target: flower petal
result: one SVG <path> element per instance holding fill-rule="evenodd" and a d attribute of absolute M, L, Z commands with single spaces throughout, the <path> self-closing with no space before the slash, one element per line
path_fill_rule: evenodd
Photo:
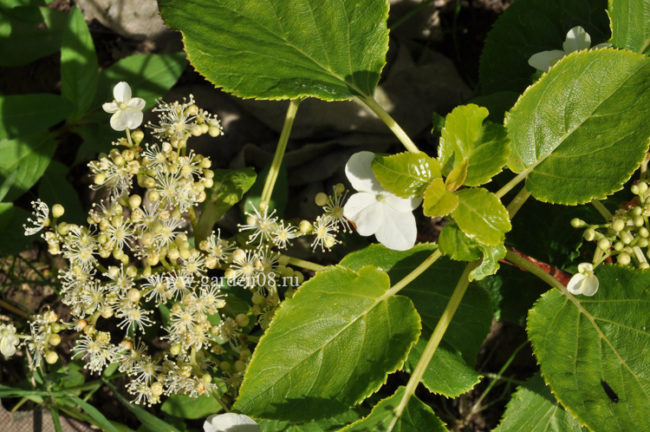
<path fill-rule="evenodd" d="M 593 263 L 584 262 L 579 264 L 578 265 L 578 272 L 582 274 L 593 274 Z"/>
<path fill-rule="evenodd" d="M 124 111 L 124 115 L 127 120 L 127 128 L 132 130 L 137 128 L 142 123 L 143 117 L 143 113 L 139 110 L 128 108 Z"/>
<path fill-rule="evenodd" d="M 117 131 L 121 131 L 125 130 L 128 126 L 128 116 L 125 111 L 121 110 L 116 111 L 111 117 L 110 122 L 111 128 Z"/>
<path fill-rule="evenodd" d="M 113 91 L 114 99 L 119 103 L 127 103 L 131 98 L 132 94 L 131 89 L 128 83 L 122 81 L 115 85 Z"/>
<path fill-rule="evenodd" d="M 383 189 L 376 178 L 371 168 L 371 164 L 375 154 L 368 151 L 362 151 L 352 155 L 346 164 L 345 171 L 347 177 L 354 189 L 358 191 L 367 192 L 374 191 L 378 192 L 383 191 Z"/>
<path fill-rule="evenodd" d="M 259 425 L 251 418 L 245 415 L 233 413 L 224 413 L 226 414 L 221 414 L 209 416 L 204 423 L 204 432 L 259 432 L 260 430 Z"/>
<path fill-rule="evenodd" d="M 146 102 L 143 98 L 135 97 L 136 98 L 131 98 L 126 104 L 128 108 L 130 108 L 138 110 L 143 110 L 146 104 Z"/>
<path fill-rule="evenodd" d="M 376 200 L 375 194 L 370 192 L 361 192 L 352 195 L 345 204 L 343 211 L 345 217 L 355 223 L 358 233 L 363 236 L 368 236 L 374 234 L 379 227 L 383 216 L 383 206 L 379 204 Z"/>
<path fill-rule="evenodd" d="M 528 61 L 528 64 L 534 68 L 541 71 L 546 71 L 557 61 L 565 55 L 565 52 L 560 50 L 551 50 L 549 51 L 545 51 L 539 52 L 531 56 Z"/>
<path fill-rule="evenodd" d="M 566 36 L 566 38 L 563 44 L 563 48 L 564 52 L 568 54 L 568 53 L 584 49 L 588 49 L 591 45 L 591 40 L 590 35 L 586 32 L 584 28 L 580 26 L 576 26 L 569 30 Z"/>
<path fill-rule="evenodd" d="M 393 194 L 388 192 L 383 192 L 384 202 L 390 206 L 394 209 L 398 211 L 405 212 L 411 212 L 420 205 L 422 201 L 421 197 L 410 198 L 406 199 L 405 198 L 401 198 Z"/>
<path fill-rule="evenodd" d="M 413 247 L 416 239 L 417 231 L 415 218 L 411 212 L 401 212 L 394 209 L 388 205 L 383 205 L 383 210 L 384 216 L 378 229 L 375 234 L 377 240 L 389 249 L 404 251 Z"/>
<path fill-rule="evenodd" d="M 567 285 L 567 288 L 570 293 L 576 295 L 582 294 L 583 290 L 583 284 L 584 280 L 587 276 L 580 273 L 575 273 L 572 277 Z"/>
<path fill-rule="evenodd" d="M 590 275 L 585 277 L 582 288 L 582 294 L 586 296 L 593 296 L 598 290 L 599 286 L 599 282 L 598 278 L 594 275 Z"/>
<path fill-rule="evenodd" d="M 110 102 L 108 102 L 103 104 L 102 107 L 105 112 L 110 113 L 114 113 L 118 111 L 120 109 L 119 108 L 118 104 L 114 101 Z"/>

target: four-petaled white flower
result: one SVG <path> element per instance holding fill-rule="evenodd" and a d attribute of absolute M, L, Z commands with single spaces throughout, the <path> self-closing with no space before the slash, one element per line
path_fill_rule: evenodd
<path fill-rule="evenodd" d="M 570 29 L 567 34 L 561 50 L 552 50 L 539 52 L 531 56 L 528 61 L 529 65 L 541 71 L 547 71 L 556 62 L 566 55 L 572 52 L 591 48 L 591 37 L 582 26 L 577 26 Z M 612 45 L 606 43 L 595 45 L 593 48 L 600 48 Z"/>
<path fill-rule="evenodd" d="M 19 339 L 16 335 L 16 330 L 14 326 L 10 324 L 8 325 L 0 324 L 0 353 L 6 357 L 10 357 L 14 355 L 16 351 L 16 347 L 19 343 Z"/>
<path fill-rule="evenodd" d="M 259 432 L 260 430 L 259 425 L 251 418 L 245 415 L 233 413 L 227 413 L 223 414 L 210 415 L 205 421 L 203 426 L 204 432 Z"/>
<path fill-rule="evenodd" d="M 580 263 L 578 266 L 578 272 L 570 280 L 567 286 L 568 291 L 572 294 L 577 295 L 581 294 L 588 296 L 593 296 L 597 291 L 599 287 L 599 281 L 593 272 L 593 265 L 590 263 Z"/>
<path fill-rule="evenodd" d="M 344 206 L 343 212 L 345 217 L 355 223 L 357 231 L 362 236 L 375 235 L 378 241 L 388 248 L 396 250 L 407 250 L 414 246 L 417 232 L 415 218 L 411 212 L 421 203 L 421 198 L 403 199 L 387 191 L 380 185 L 371 168 L 374 153 L 367 151 L 362 151 L 351 156 L 345 167 L 346 174 L 351 184 L 358 192 L 352 195 Z"/>
<path fill-rule="evenodd" d="M 125 82 L 120 82 L 113 88 L 114 101 L 105 103 L 102 106 L 105 112 L 113 114 L 110 120 L 110 124 L 113 129 L 117 131 L 122 131 L 128 128 L 132 130 L 136 128 L 142 123 L 143 115 L 142 111 L 146 103 L 144 99 L 132 96 L 131 87 Z"/>

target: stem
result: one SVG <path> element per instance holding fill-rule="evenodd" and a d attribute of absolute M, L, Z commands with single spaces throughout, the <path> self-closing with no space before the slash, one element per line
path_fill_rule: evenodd
<path fill-rule="evenodd" d="M 286 114 L 283 126 L 272 163 L 264 185 L 259 208 L 262 211 L 268 208 L 271 197 L 279 172 L 286 149 L 289 137 L 298 108 L 301 101 L 300 99 L 294 99 L 290 101 Z"/>
<path fill-rule="evenodd" d="M 507 209 L 510 219 L 512 219 L 531 195 L 527 189 L 525 185 L 522 188 L 507 206 Z"/>
<path fill-rule="evenodd" d="M 131 136 L 130 131 L 127 127 L 125 130 L 128 143 L 130 147 L 133 147 L 133 142 Z"/>
<path fill-rule="evenodd" d="M 196 241 L 196 238 L 198 230 L 198 223 L 197 219 L 196 214 L 193 207 L 189 207 L 188 212 L 193 232 Z"/>
<path fill-rule="evenodd" d="M 285 255 L 280 255 L 288 259 L 288 264 L 304 268 L 304 269 L 311 270 L 316 272 L 324 269 L 327 267 L 309 261 Z"/>
<path fill-rule="evenodd" d="M 28 320 L 31 320 L 31 316 L 27 313 L 2 300 L 0 300 L 0 307 L 5 309 L 19 316 Z"/>
<path fill-rule="evenodd" d="M 387 291 L 386 296 L 394 295 L 423 273 L 425 271 L 443 255 L 438 248 L 434 253 L 427 258 L 417 267 L 408 274 Z"/>
<path fill-rule="evenodd" d="M 399 140 L 409 152 L 417 153 L 421 152 L 406 133 L 399 125 L 377 102 L 372 96 L 366 95 L 357 97 L 365 104 L 383 121 Z"/>
<path fill-rule="evenodd" d="M 399 404 L 395 410 L 393 419 L 386 431 L 391 432 L 399 419 L 402 415 L 411 397 L 414 393 L 420 381 L 439 345 L 469 285 L 469 273 L 478 265 L 480 261 L 474 261 L 466 266 L 447 305 L 430 338 L 406 386 L 405 392 Z"/>
<path fill-rule="evenodd" d="M 501 198 L 514 188 L 519 183 L 526 178 L 529 173 L 529 170 L 524 170 L 512 179 L 505 185 L 494 194 L 499 198 Z"/>
<path fill-rule="evenodd" d="M 603 216 L 603 218 L 607 221 L 611 220 L 612 216 L 611 212 L 598 200 L 593 199 L 591 203 L 596 210 Z"/>
<path fill-rule="evenodd" d="M 553 287 L 559 289 L 562 293 L 566 292 L 565 286 L 559 281 L 551 275 L 547 273 L 543 270 L 537 266 L 512 251 L 508 250 L 505 259 L 518 266 L 526 270 L 539 278 Z"/>

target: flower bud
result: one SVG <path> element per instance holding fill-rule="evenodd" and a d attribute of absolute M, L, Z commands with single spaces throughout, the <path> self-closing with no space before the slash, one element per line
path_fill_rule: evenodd
<path fill-rule="evenodd" d="M 48 362 L 46 363 L 51 365 L 55 364 L 58 360 L 59 357 L 58 354 L 54 351 L 47 350 L 45 354 L 45 361 Z"/>
<path fill-rule="evenodd" d="M 322 207 L 326 205 L 328 201 L 328 197 L 325 193 L 321 192 L 320 192 L 316 194 L 315 198 L 315 202 L 318 206 Z"/>
<path fill-rule="evenodd" d="M 250 322 L 250 321 L 249 317 L 245 314 L 239 313 L 241 314 L 236 315 L 235 320 L 239 327 L 247 327 Z"/>
<path fill-rule="evenodd" d="M 133 141 L 136 145 L 139 145 L 142 141 L 144 138 L 144 134 L 142 130 L 138 129 L 131 132 L 131 137 Z"/>
<path fill-rule="evenodd" d="M 304 235 L 308 234 L 313 230 L 313 226 L 312 225 L 309 221 L 305 220 L 301 220 L 299 224 L 299 231 Z"/>
<path fill-rule="evenodd" d="M 64 207 L 60 204 L 56 203 L 58 204 L 54 204 L 52 208 L 52 215 L 54 218 L 58 218 L 62 216 L 63 215 L 65 211 Z"/>
<path fill-rule="evenodd" d="M 631 258 L 629 254 L 625 253 L 620 253 L 617 258 L 617 262 L 618 264 L 626 266 L 630 264 L 631 260 Z"/>
<path fill-rule="evenodd" d="M 58 346 L 61 342 L 61 337 L 57 334 L 51 334 L 48 339 L 48 343 L 53 346 Z"/>
<path fill-rule="evenodd" d="M 599 248 L 604 251 L 608 251 L 611 246 L 611 241 L 606 238 L 601 238 L 598 242 L 598 248 Z"/>
<path fill-rule="evenodd" d="M 619 232 L 623 230 L 625 227 L 625 221 L 619 218 L 617 218 L 612 220 L 611 225 L 612 230 L 616 231 L 614 232 Z"/>
<path fill-rule="evenodd" d="M 573 218 L 570 223 L 573 228 L 581 228 L 586 226 L 587 225 L 585 221 L 581 219 L 577 218 Z"/>

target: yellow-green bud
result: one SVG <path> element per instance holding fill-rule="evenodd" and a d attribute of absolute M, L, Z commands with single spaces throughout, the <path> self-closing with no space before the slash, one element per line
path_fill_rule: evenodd
<path fill-rule="evenodd" d="M 51 334 L 48 339 L 49 344 L 53 346 L 58 346 L 61 342 L 61 337 L 57 334 Z"/>
<path fill-rule="evenodd" d="M 241 360 L 238 360 L 234 362 L 235 371 L 236 369 L 238 372 L 242 372 L 244 371 L 246 367 L 246 363 L 245 362 Z"/>
<path fill-rule="evenodd" d="M 241 314 L 236 315 L 235 320 L 239 327 L 246 327 L 250 322 L 250 321 L 249 317 L 245 314 L 239 313 Z"/>
<path fill-rule="evenodd" d="M 129 204 L 130 208 L 134 209 L 140 206 L 142 202 L 142 197 L 141 199 L 140 195 L 134 194 L 129 197 Z"/>
<path fill-rule="evenodd" d="M 131 132 L 131 137 L 133 141 L 136 145 L 140 144 L 144 138 L 144 134 L 142 130 L 138 129 Z"/>
<path fill-rule="evenodd" d="M 631 258 L 629 254 L 625 253 L 622 253 L 618 255 L 617 260 L 618 264 L 620 264 L 626 266 L 630 264 L 631 260 Z"/>
<path fill-rule="evenodd" d="M 303 234 L 309 234 L 313 229 L 312 223 L 306 220 L 301 220 L 299 224 L 299 231 Z"/>
<path fill-rule="evenodd" d="M 625 227 L 625 221 L 619 218 L 612 220 L 611 226 L 612 230 L 616 231 L 614 232 L 619 232 L 623 230 Z"/>
<path fill-rule="evenodd" d="M 57 362 L 59 357 L 57 353 L 53 351 L 49 351 L 48 349 L 45 354 L 45 361 L 49 364 L 51 365 L 56 363 Z"/>
<path fill-rule="evenodd" d="M 315 198 L 315 202 L 318 206 L 322 207 L 326 205 L 328 201 L 328 197 L 325 193 L 321 192 L 320 192 L 316 194 Z"/>
<path fill-rule="evenodd" d="M 608 251 L 611 246 L 611 241 L 606 238 L 601 238 L 598 242 L 598 248 L 599 248 L 604 251 Z"/>
<path fill-rule="evenodd" d="M 54 218 L 58 218 L 62 216 L 63 215 L 65 211 L 64 207 L 60 204 L 56 203 L 58 204 L 54 204 L 52 208 L 52 215 Z"/>

